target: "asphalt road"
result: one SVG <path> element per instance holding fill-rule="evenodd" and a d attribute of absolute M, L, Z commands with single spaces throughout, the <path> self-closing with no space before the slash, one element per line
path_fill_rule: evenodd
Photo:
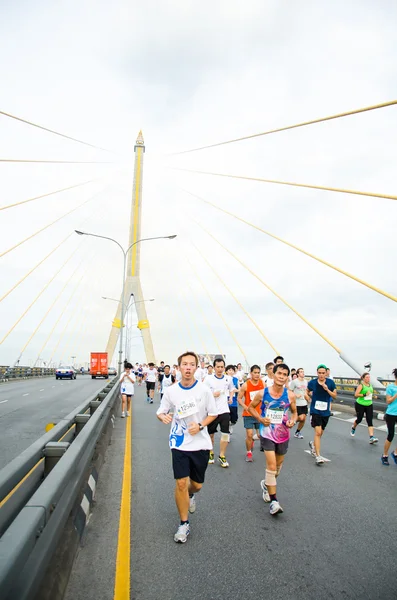
<path fill-rule="evenodd" d="M 159 395 L 153 405 L 147 405 L 139 387 L 134 400 L 132 422 L 133 456 L 131 571 L 132 600 L 189 600 L 281 598 L 312 600 L 377 598 L 387 600 L 397 598 L 397 582 L 395 576 L 397 466 L 383 467 L 380 462 L 381 446 L 386 436 L 383 422 L 376 422 L 379 445 L 369 446 L 366 427 L 359 427 L 354 439 L 350 437 L 351 414 L 341 412 L 331 419 L 323 439 L 322 454 L 331 461 L 318 468 L 307 451 L 312 429 L 307 424 L 304 430 L 305 440 L 292 440 L 278 483 L 278 498 L 284 509 L 283 515 L 271 517 L 261 495 L 259 484 L 264 475 L 264 455 L 254 450 L 255 463 L 245 463 L 244 432 L 241 420 L 236 427 L 228 450 L 229 470 L 215 464 L 208 467 L 205 486 L 197 497 L 197 511 L 191 518 L 191 534 L 186 545 L 175 544 L 172 537 L 179 523 L 173 497 L 174 484 L 168 447 L 168 429 L 155 418 Z M 113 596 L 125 431 L 131 419 L 118 419 L 104 468 L 100 475 L 95 508 L 87 529 L 86 538 L 74 565 L 66 600 L 86 599 L 111 600 Z M 215 450 L 219 448 L 219 433 Z"/>
<path fill-rule="evenodd" d="M 47 423 L 56 422 L 70 412 L 98 389 L 105 385 L 105 379 L 92 380 L 90 376 L 77 376 L 76 380 L 55 380 L 55 377 L 26 380 L 19 382 L 7 383 L 0 385 L 0 469 L 25 449 L 39 437 L 45 433 L 45 427 Z"/>

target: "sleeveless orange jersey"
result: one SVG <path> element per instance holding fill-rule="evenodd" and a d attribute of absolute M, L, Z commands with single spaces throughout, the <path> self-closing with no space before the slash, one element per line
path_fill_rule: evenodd
<path fill-rule="evenodd" d="M 247 380 L 246 384 L 247 388 L 245 394 L 245 405 L 248 406 L 254 398 L 256 393 L 264 389 L 264 382 L 261 378 L 255 386 L 251 380 Z M 244 410 L 242 416 L 251 416 L 248 411 Z M 257 412 L 260 413 L 261 403 L 256 408 Z"/>

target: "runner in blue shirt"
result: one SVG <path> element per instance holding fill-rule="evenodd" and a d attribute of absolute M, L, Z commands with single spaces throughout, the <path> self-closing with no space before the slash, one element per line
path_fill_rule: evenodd
<path fill-rule="evenodd" d="M 317 466 L 325 462 L 320 453 L 321 438 L 328 423 L 331 412 L 331 401 L 337 397 L 336 385 L 333 380 L 325 377 L 327 368 L 324 364 L 320 364 L 317 368 L 317 379 L 309 381 L 305 398 L 310 404 L 311 424 L 315 432 L 315 436 L 314 441 L 309 442 L 312 455 L 315 457 Z"/>
<path fill-rule="evenodd" d="M 387 407 L 385 415 L 385 419 L 388 431 L 387 439 L 385 440 L 383 456 L 381 458 L 382 465 L 389 466 L 388 453 L 395 434 L 395 428 L 397 421 L 397 367 L 392 372 L 395 378 L 395 384 L 389 384 L 386 389 L 386 399 Z M 395 451 L 390 454 L 397 465 L 397 446 Z"/>
<path fill-rule="evenodd" d="M 229 396 L 230 421 L 230 435 L 233 431 L 231 427 L 237 424 L 238 418 L 238 408 L 237 395 L 237 391 L 236 392 L 233 396 Z M 234 387 L 238 391 L 239 387 L 239 379 L 236 375 L 236 367 L 233 365 L 228 365 L 226 369 L 226 374 L 232 378 Z"/>

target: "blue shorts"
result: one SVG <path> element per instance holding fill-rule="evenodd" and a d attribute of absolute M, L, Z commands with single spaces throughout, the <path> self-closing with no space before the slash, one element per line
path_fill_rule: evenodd
<path fill-rule="evenodd" d="M 245 416 L 243 417 L 244 423 L 244 428 L 247 429 L 259 429 L 260 425 L 259 421 L 258 421 L 252 416 Z"/>

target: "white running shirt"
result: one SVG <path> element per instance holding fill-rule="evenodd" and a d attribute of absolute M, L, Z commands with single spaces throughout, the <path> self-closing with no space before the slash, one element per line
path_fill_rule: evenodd
<path fill-rule="evenodd" d="M 306 379 L 302 381 L 298 378 L 291 381 L 289 385 L 290 390 L 295 393 L 296 399 L 296 406 L 307 406 L 307 402 L 305 398 L 305 394 L 307 387 L 308 383 Z"/>
<path fill-rule="evenodd" d="M 228 401 L 229 396 L 229 392 L 234 389 L 233 380 L 228 376 L 224 375 L 220 378 L 215 376 L 217 375 L 213 374 L 207 376 L 204 382 L 210 389 L 212 393 L 219 391 L 222 393 L 215 400 L 217 410 L 217 414 L 222 414 L 230 412 Z"/>
<path fill-rule="evenodd" d="M 146 381 L 149 382 L 156 382 L 157 370 L 155 369 L 150 369 L 150 368 L 146 370 Z"/>
<path fill-rule="evenodd" d="M 121 394 L 130 395 L 134 395 L 134 384 L 136 380 L 134 373 L 131 371 L 128 377 L 126 372 L 123 373 L 119 381 L 121 384 Z M 130 380 L 131 378 L 132 382 Z"/>
<path fill-rule="evenodd" d="M 190 387 L 186 388 L 179 383 L 166 388 L 157 413 L 158 415 L 173 412 L 173 418 L 169 438 L 169 447 L 184 451 L 212 450 L 212 445 L 211 440 L 206 427 L 195 435 L 191 435 L 188 430 L 189 423 L 200 423 L 208 416 L 214 416 L 218 414 L 215 402 L 211 392 L 207 386 L 196 380 L 194 384 Z"/>

